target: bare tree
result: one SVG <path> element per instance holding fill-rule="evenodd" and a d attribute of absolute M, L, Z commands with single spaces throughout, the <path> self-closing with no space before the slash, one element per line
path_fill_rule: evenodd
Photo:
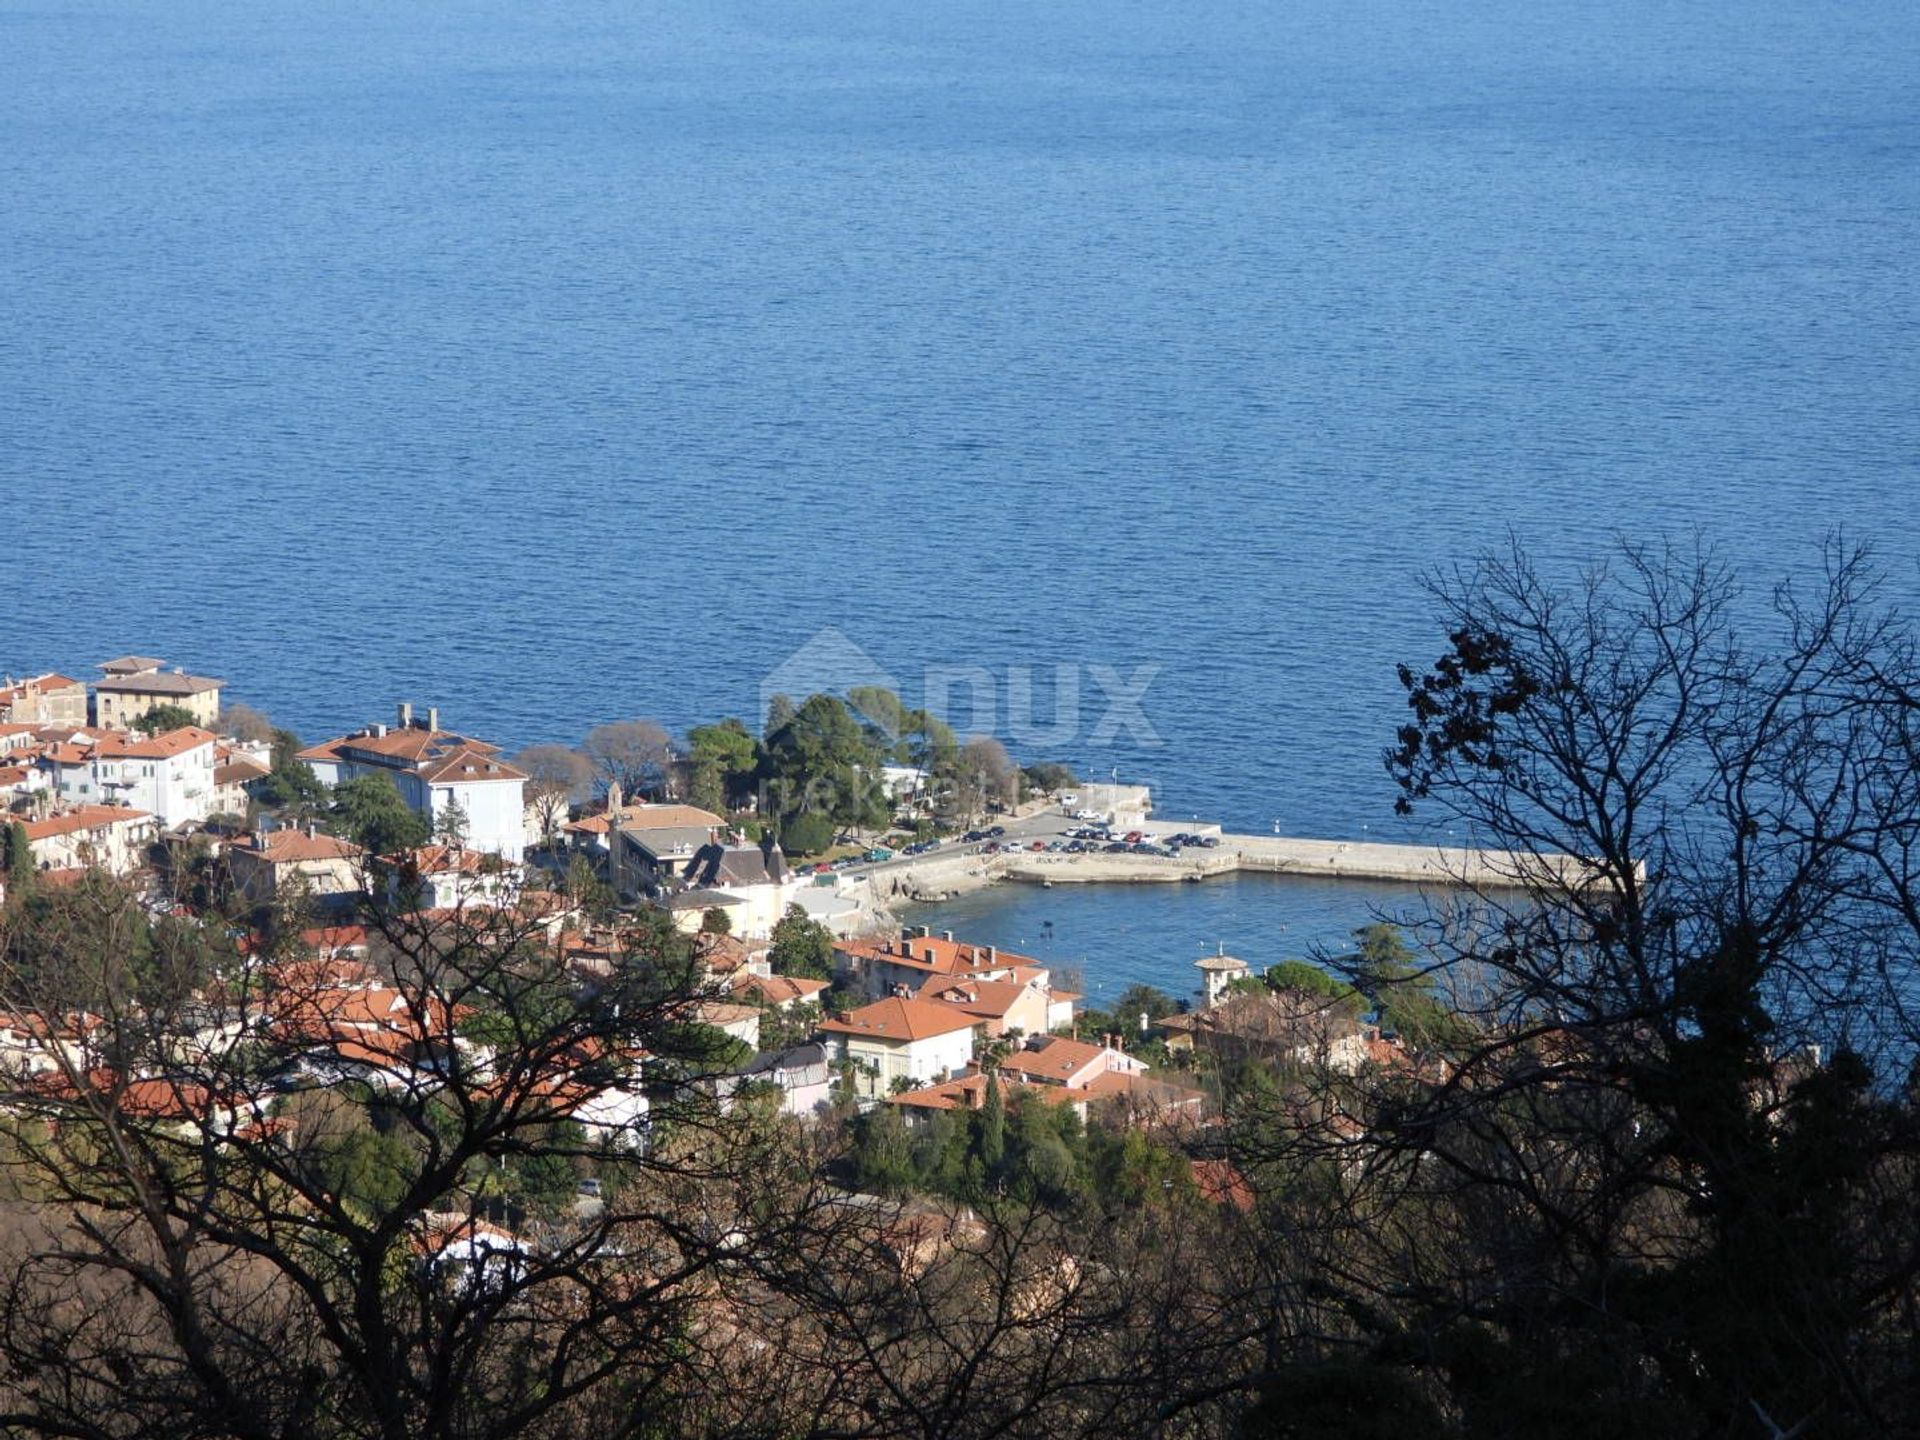
<path fill-rule="evenodd" d="M 602 792 L 616 785 L 624 796 L 659 795 L 666 784 L 673 755 L 672 740 L 666 730 L 654 721 L 642 719 L 604 724 L 588 732 L 579 752 L 589 761 Z"/>
<path fill-rule="evenodd" d="M 131 894 L 104 880 L 5 916 L 3 987 L 21 1026 L 46 1037 L 9 1076 L 0 1123 L 0 1424 L 19 1435 L 273 1437 L 742 1436 L 1051 1436 L 1063 1433 L 1198 1434 L 1185 1398 L 1195 1373 L 1170 1335 L 1216 1334 L 1201 1298 L 1202 1230 L 1104 1224 L 1073 1231 L 1032 1207 L 985 1215 L 852 1194 L 834 1184 L 838 1128 L 797 1126 L 749 1102 L 723 1112 L 707 1093 L 726 1045 L 700 1018 L 709 993 L 691 949 L 662 916 L 635 915 L 577 951 L 555 941 L 546 904 L 529 896 L 435 913 L 375 906 L 364 915 L 368 954 L 337 951 L 356 936 L 282 915 L 268 936 L 234 945 L 224 923 L 150 922 Z"/>
<path fill-rule="evenodd" d="M 992 736 L 976 735 L 968 738 L 953 757 L 947 781 L 947 802 L 956 813 L 969 820 L 982 815 L 991 805 L 1010 806 L 1017 801 L 1019 773 L 1001 742 Z"/>
<path fill-rule="evenodd" d="M 222 708 L 220 727 L 223 733 L 246 742 L 271 742 L 275 736 L 274 726 L 265 714 L 243 703 L 229 703 Z"/>
<path fill-rule="evenodd" d="M 538 816 L 544 845 L 551 848 L 569 816 L 572 805 L 586 799 L 592 788 L 595 773 L 593 764 L 581 753 L 556 744 L 541 744 L 526 748 L 516 756 L 513 763 L 529 776 L 526 791 L 529 804 Z"/>
<path fill-rule="evenodd" d="M 1317 1172 L 1328 1189 L 1292 1226 L 1340 1231 L 1317 1261 L 1314 1288 L 1340 1301 L 1323 1334 L 1352 1356 L 1428 1355 L 1472 1433 L 1539 1428 L 1576 1407 L 1594 1432 L 1753 1433 L 1758 1415 L 1789 1429 L 1816 1415 L 1823 1434 L 1881 1433 L 1905 1407 L 1912 1365 L 1898 1344 L 1915 1311 L 1920 1242 L 1909 1210 L 1892 1220 L 1919 1157 L 1914 1112 L 1890 1085 L 1912 1065 L 1915 1034 L 1905 1020 L 1920 958 L 1912 885 L 1916 834 L 1916 657 L 1908 623 L 1879 604 L 1876 574 L 1860 551 L 1831 544 L 1816 569 L 1756 602 L 1709 550 L 1630 546 L 1568 585 L 1549 582 L 1517 547 L 1444 577 L 1432 587 L 1450 642 L 1432 667 L 1401 670 L 1411 714 L 1387 760 L 1407 810 L 1441 818 L 1509 857 L 1499 884 L 1471 886 L 1416 927 L 1428 970 L 1451 983 L 1466 1025 L 1438 1049 L 1348 1077 L 1304 1079 L 1257 1107 L 1243 1161 L 1275 1185 Z"/>

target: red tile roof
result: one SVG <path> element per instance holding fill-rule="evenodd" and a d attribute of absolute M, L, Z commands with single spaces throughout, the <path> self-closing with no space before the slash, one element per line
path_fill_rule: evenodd
<path fill-rule="evenodd" d="M 245 853 L 275 864 L 357 859 L 363 855 L 361 848 L 343 839 L 322 833 L 310 834 L 299 828 L 283 828 L 252 837 L 251 842 L 238 848 Z"/>
<path fill-rule="evenodd" d="M 828 981 L 805 977 L 744 975 L 732 981 L 731 992 L 736 995 L 749 995 L 773 1004 L 811 1001 L 828 987 Z"/>
<path fill-rule="evenodd" d="M 926 973 L 955 975 L 1024 967 L 1046 968 L 1034 958 L 1003 950 L 988 954 L 991 947 L 930 936 L 891 940 L 846 940 L 835 945 L 838 951 L 856 958 L 918 970 Z"/>
<path fill-rule="evenodd" d="M 869 1038 L 908 1043 L 973 1028 L 978 1018 L 958 1008 L 915 999 L 887 998 L 851 1011 L 844 1017 L 825 1021 L 821 1029 L 855 1038 Z"/>
<path fill-rule="evenodd" d="M 184 726 L 155 737 L 137 741 L 120 737 L 101 741 L 96 753 L 103 758 L 165 759 L 172 758 L 202 745 L 218 742 L 213 733 L 194 726 Z"/>
<path fill-rule="evenodd" d="M 110 825 L 143 821 L 153 819 L 148 812 L 129 808 L 98 805 L 86 805 L 45 819 L 26 822 L 25 827 L 30 841 L 47 839 L 62 835 L 83 832 Z"/>

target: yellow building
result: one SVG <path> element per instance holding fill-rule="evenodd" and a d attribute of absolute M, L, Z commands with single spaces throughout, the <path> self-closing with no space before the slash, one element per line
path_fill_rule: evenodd
<path fill-rule="evenodd" d="M 225 681 L 189 675 L 179 669 L 163 670 L 164 661 L 152 657 L 126 656 L 102 664 L 103 678 L 94 685 L 95 724 L 106 729 L 127 729 L 140 717 L 165 705 L 175 705 L 190 714 L 193 723 L 212 730 L 220 714 L 220 693 Z"/>

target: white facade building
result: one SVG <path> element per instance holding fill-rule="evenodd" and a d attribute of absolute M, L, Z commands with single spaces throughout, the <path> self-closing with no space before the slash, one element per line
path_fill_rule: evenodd
<path fill-rule="evenodd" d="M 205 819 L 216 810 L 215 758 L 218 740 L 212 732 L 189 725 L 149 739 L 105 739 L 93 749 L 89 768 L 94 797 L 148 812 L 158 818 L 164 829 Z"/>
<path fill-rule="evenodd" d="M 438 727 L 438 711 L 429 709 L 424 720 L 414 719 L 411 705 L 401 705 L 397 726 L 376 725 L 305 750 L 297 757 L 309 764 L 319 781 L 331 787 L 366 774 L 386 774 L 406 802 L 439 833 L 449 813 L 456 808 L 465 816 L 464 845 L 497 855 L 517 865 L 523 858 L 526 838 L 524 789 L 527 775 L 498 758 L 500 748 Z"/>
<path fill-rule="evenodd" d="M 823 1022 L 821 1028 L 839 1054 L 856 1065 L 856 1087 L 862 1095 L 875 1098 L 888 1094 L 896 1081 L 903 1079 L 922 1086 L 961 1073 L 973 1056 L 976 1019 L 953 1007 L 916 999 L 887 998 L 848 1012 L 844 1017 Z"/>

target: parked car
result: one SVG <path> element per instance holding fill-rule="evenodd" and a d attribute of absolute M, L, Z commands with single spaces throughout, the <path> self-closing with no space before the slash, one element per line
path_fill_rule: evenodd
<path fill-rule="evenodd" d="M 991 837 L 996 838 L 1004 836 L 1006 832 L 1004 827 L 999 825 L 995 825 L 988 828 L 986 834 Z"/>

